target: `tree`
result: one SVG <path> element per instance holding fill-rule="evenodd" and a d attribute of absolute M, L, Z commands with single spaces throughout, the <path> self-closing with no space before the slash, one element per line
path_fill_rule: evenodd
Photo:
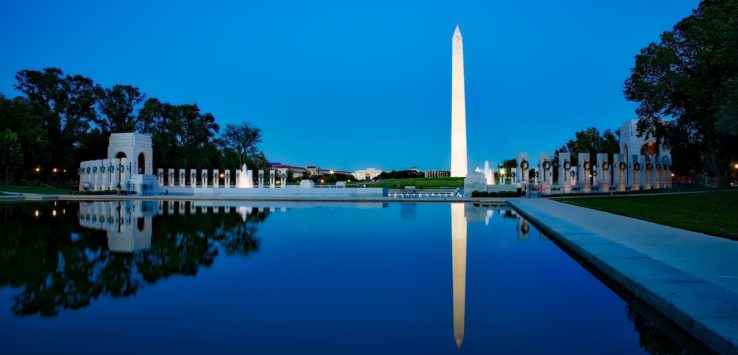
<path fill-rule="evenodd" d="M 160 102 L 157 98 L 147 99 L 139 113 L 139 123 L 140 131 L 151 135 L 154 146 L 156 147 L 154 161 L 159 166 L 164 167 L 183 166 L 211 167 L 213 155 L 217 153 L 213 139 L 219 128 L 213 115 L 209 113 L 201 113 L 198 106 L 194 104 L 184 105 L 174 105 Z"/>
<path fill-rule="evenodd" d="M 223 132 L 222 132 L 220 141 L 224 150 L 230 150 L 238 154 L 240 164 L 246 163 L 248 158 L 253 156 L 257 153 L 257 149 L 256 145 L 261 142 L 261 132 L 259 128 L 251 126 L 245 122 L 238 125 L 228 124 Z"/>
<path fill-rule="evenodd" d="M 73 155 L 74 146 L 77 142 L 79 135 L 87 131 L 90 122 L 96 120 L 96 113 L 94 108 L 97 98 L 96 92 L 100 89 L 92 80 L 80 75 L 65 75 L 59 68 L 47 68 L 42 71 L 30 70 L 23 70 L 17 73 L 15 88 L 26 95 L 28 102 L 33 108 L 36 114 L 42 117 L 44 132 L 49 145 L 50 163 L 58 167 L 69 168 L 76 164 Z"/>
<path fill-rule="evenodd" d="M 43 126 L 42 118 L 38 115 L 25 98 L 19 97 L 12 99 L 7 99 L 0 94 L 0 131 L 7 130 L 15 133 L 19 139 L 21 150 L 20 152 L 22 161 L 16 172 L 20 171 L 20 174 L 15 175 L 16 179 L 23 180 L 33 169 L 41 164 L 47 164 L 51 159 L 49 153 L 45 130 Z"/>
<path fill-rule="evenodd" d="M 99 88 L 97 93 L 98 99 L 98 108 L 102 115 L 96 118 L 95 122 L 101 129 L 104 134 L 120 132 L 131 132 L 136 130 L 138 118 L 134 113 L 137 106 L 143 102 L 145 96 L 138 88 L 128 85 L 116 85 L 108 89 Z"/>
<path fill-rule="evenodd" d="M 610 129 L 606 129 L 602 134 L 596 127 L 590 127 L 575 133 L 575 139 L 569 141 L 554 153 L 556 160 L 559 152 L 567 152 L 572 153 L 572 160 L 576 162 L 576 154 L 586 152 L 590 152 L 590 161 L 596 161 L 596 153 L 606 153 L 610 156 L 619 152 L 619 142 L 618 138 L 619 134 L 617 130 L 614 134 Z"/>
<path fill-rule="evenodd" d="M 11 173 L 15 173 L 16 168 L 22 164 L 23 159 L 23 155 L 21 151 L 21 144 L 17 134 L 7 129 L 6 129 L 0 133 L 0 166 L 4 167 L 4 178 L 6 186 L 11 180 Z"/>
<path fill-rule="evenodd" d="M 635 65 L 625 84 L 624 94 L 628 100 L 638 102 L 639 132 L 664 142 L 674 150 L 688 151 L 693 150 L 701 153 L 703 167 L 714 174 L 722 187 L 728 184 L 729 160 L 738 156 L 738 30 L 738 0 L 703 0 L 693 13 L 676 24 L 673 29 L 662 34 L 658 43 L 652 43 L 642 49 L 635 59 Z"/>

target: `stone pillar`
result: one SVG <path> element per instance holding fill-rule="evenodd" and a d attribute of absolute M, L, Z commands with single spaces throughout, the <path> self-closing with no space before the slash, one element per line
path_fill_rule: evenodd
<path fill-rule="evenodd" d="M 572 185 L 576 183 L 576 178 L 572 179 L 572 177 L 570 174 L 572 166 L 571 161 L 571 154 L 567 152 L 560 152 L 558 156 L 559 162 L 559 173 L 558 182 L 563 191 L 562 192 L 566 194 L 571 193 L 571 189 Z"/>
<path fill-rule="evenodd" d="M 123 163 L 124 167 L 123 180 L 121 184 L 123 188 L 126 192 L 130 192 L 133 188 L 133 186 L 131 186 L 132 163 L 126 158 L 122 158 L 121 160 Z"/>
<path fill-rule="evenodd" d="M 281 186 L 282 188 L 286 188 L 287 186 L 287 176 L 286 171 L 282 170 L 280 176 Z"/>
<path fill-rule="evenodd" d="M 213 183 L 213 187 L 215 188 L 219 187 L 219 170 L 217 169 L 213 169 L 212 177 Z"/>
<path fill-rule="evenodd" d="M 174 215 L 174 201 L 167 201 L 168 203 L 167 210 L 168 208 L 168 215 Z"/>
<path fill-rule="evenodd" d="M 641 178 L 643 166 L 639 155 L 634 155 L 631 157 L 632 173 L 632 180 L 631 191 L 639 191 L 641 188 Z"/>
<path fill-rule="evenodd" d="M 120 160 L 113 160 L 111 165 L 113 165 L 113 172 L 112 183 L 113 189 L 117 190 L 118 189 L 122 189 L 121 182 L 121 177 L 123 169 L 124 168 Z"/>
<path fill-rule="evenodd" d="M 169 168 L 168 171 L 168 186 L 174 186 L 175 182 L 175 169 L 171 168 Z"/>
<path fill-rule="evenodd" d="M 526 190 L 529 182 L 529 172 L 530 166 L 527 152 L 520 152 L 517 156 L 516 163 L 517 161 L 516 168 L 516 182 L 521 183 Z"/>
<path fill-rule="evenodd" d="M 553 169 L 554 167 L 552 162 L 548 153 L 540 153 L 539 156 L 539 165 L 538 163 L 540 174 L 540 183 L 549 185 L 549 186 L 553 184 Z"/>
<path fill-rule="evenodd" d="M 592 169 L 592 165 L 590 161 L 590 156 L 588 152 L 583 153 L 578 153 L 578 185 L 581 186 L 581 192 L 586 193 L 591 193 L 591 179 L 590 177 Z"/>
<path fill-rule="evenodd" d="M 101 180 L 100 189 L 104 191 L 109 190 L 110 186 L 110 179 L 109 181 L 110 174 L 107 167 L 108 165 L 108 160 L 104 159 L 100 161 L 100 170 Z"/>
<path fill-rule="evenodd" d="M 160 168 L 157 169 L 157 174 L 158 178 L 159 186 L 164 186 L 164 169 Z"/>
<path fill-rule="evenodd" d="M 671 156 L 667 155 L 665 155 L 663 159 L 664 159 L 664 183 L 666 187 L 670 189 L 672 181 L 671 180 L 672 176 L 671 175 Z"/>
<path fill-rule="evenodd" d="M 197 211 L 196 210 L 195 201 L 193 200 L 190 201 L 189 211 L 190 215 L 195 215 Z M 196 184 L 195 185 L 196 187 Z"/>
<path fill-rule="evenodd" d="M 600 183 L 600 192 L 610 192 L 611 176 L 611 169 L 607 153 L 597 153 L 597 162 L 599 170 L 598 174 L 598 178 Z"/>
<path fill-rule="evenodd" d="M 190 174 L 189 172 L 190 178 L 190 184 L 193 188 L 197 187 L 197 170 L 195 169 L 190 169 Z"/>
<path fill-rule="evenodd" d="M 264 170 L 260 169 L 258 172 L 259 186 L 259 188 L 263 188 L 264 186 Z"/>
<path fill-rule="evenodd" d="M 207 169 L 201 169 L 201 183 L 203 188 L 207 188 L 209 184 L 208 178 L 208 174 Z"/>
<path fill-rule="evenodd" d="M 184 215 L 185 213 L 185 201 L 178 201 L 179 213 L 180 215 Z"/>
<path fill-rule="evenodd" d="M 626 160 L 622 154 L 617 154 L 612 158 L 614 158 L 613 165 L 613 169 L 615 169 L 615 179 L 614 183 L 615 183 L 617 187 L 617 191 L 621 192 L 626 191 L 626 181 L 627 179 L 626 174 L 628 167 Z"/>
<path fill-rule="evenodd" d="M 652 182 L 653 166 L 651 157 L 647 156 L 644 157 L 645 167 L 645 190 L 650 190 L 652 187 Z"/>
<path fill-rule="evenodd" d="M 661 186 L 662 172 L 662 168 L 660 160 L 660 157 L 654 157 L 654 189 L 659 189 L 663 186 Z"/>
<path fill-rule="evenodd" d="M 270 170 L 269 177 L 270 180 L 269 185 L 270 188 L 274 188 L 275 186 L 275 170 L 271 169 L 273 170 Z"/>
<path fill-rule="evenodd" d="M 228 170 L 225 170 L 224 186 L 228 188 L 228 187 L 232 187 L 231 184 L 231 169 L 226 169 Z"/>
<path fill-rule="evenodd" d="M 179 186 L 181 187 L 185 187 L 186 185 L 186 170 L 184 169 L 179 169 Z"/>

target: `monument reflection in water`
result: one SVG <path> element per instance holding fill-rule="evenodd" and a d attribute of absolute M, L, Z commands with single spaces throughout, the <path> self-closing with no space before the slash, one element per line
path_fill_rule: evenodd
<path fill-rule="evenodd" d="M 504 206 L 474 206 L 470 204 L 303 203 L 228 201 L 131 201 L 127 202 L 0 204 L 0 338 L 7 353 L 44 353 L 60 347 L 78 353 L 96 353 L 109 342 L 109 334 L 129 333 L 138 339 L 136 344 L 117 344 L 118 353 L 136 352 L 143 345 L 167 344 L 177 351 L 277 353 L 492 353 L 542 353 L 547 351 L 632 353 L 644 349 L 680 351 L 634 308 L 616 296 L 513 211 Z M 329 344 L 323 340 L 327 330 L 333 335 Z M 532 333 L 538 341 L 529 342 Z"/>

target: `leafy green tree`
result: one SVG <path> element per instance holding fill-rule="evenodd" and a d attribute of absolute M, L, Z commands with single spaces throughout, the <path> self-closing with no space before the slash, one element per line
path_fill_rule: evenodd
<path fill-rule="evenodd" d="M 21 166 L 23 159 L 21 148 L 20 140 L 17 134 L 7 129 L 6 129 L 0 133 L 0 166 L 4 167 L 4 179 L 6 185 L 10 183 L 12 174 L 14 174 L 19 166 Z"/>
<path fill-rule="evenodd" d="M 617 154 L 619 150 L 618 130 L 614 134 L 610 129 L 606 129 L 602 134 L 596 127 L 590 127 L 581 131 L 575 132 L 575 138 L 569 141 L 554 153 L 556 159 L 559 152 L 568 152 L 573 154 L 572 161 L 578 160 L 576 154 L 586 152 L 590 152 L 590 161 L 596 161 L 596 153 L 607 153 L 610 158 L 612 154 Z"/>
<path fill-rule="evenodd" d="M 95 118 L 95 122 L 101 129 L 104 134 L 123 132 L 131 132 L 136 130 L 138 118 L 134 113 L 138 105 L 142 103 L 146 96 L 137 88 L 129 85 L 116 85 L 111 88 L 100 88 L 97 93 L 98 97 L 98 109 L 102 115 Z"/>
<path fill-rule="evenodd" d="M 51 160 L 48 147 L 45 131 L 41 117 L 37 115 L 26 99 L 22 97 L 18 97 L 14 99 L 7 99 L 0 94 L 0 131 L 5 130 L 9 130 L 17 135 L 20 142 L 20 151 L 22 159 L 21 165 L 17 167 L 16 176 L 17 179 L 24 179 L 32 172 L 34 168 L 42 164 L 46 165 Z"/>
<path fill-rule="evenodd" d="M 59 68 L 47 68 L 42 71 L 30 70 L 23 70 L 17 73 L 15 88 L 26 95 L 28 101 L 38 115 L 42 117 L 45 137 L 49 145 L 50 163 L 60 168 L 70 169 L 76 165 L 73 154 L 74 147 L 78 142 L 78 137 L 89 129 L 89 123 L 97 118 L 94 106 L 97 99 L 96 91 L 100 88 L 90 79 L 80 75 L 65 75 Z"/>
<path fill-rule="evenodd" d="M 236 153 L 239 158 L 239 165 L 246 163 L 249 157 L 254 157 L 257 153 L 257 144 L 261 142 L 261 130 L 245 122 L 237 125 L 228 124 L 221 134 L 221 138 L 220 140 L 223 150 L 229 150 Z"/>
<path fill-rule="evenodd" d="M 674 151 L 696 151 L 700 153 L 703 167 L 714 173 L 720 185 L 728 185 L 729 160 L 738 156 L 738 30 L 738 0 L 703 0 L 691 15 L 678 22 L 672 30 L 662 33 L 659 43 L 652 43 L 642 49 L 635 59 L 635 65 L 625 84 L 625 95 L 628 100 L 638 102 L 639 132 L 665 142 Z"/>
<path fill-rule="evenodd" d="M 144 133 L 151 134 L 155 149 L 154 163 L 159 167 L 174 167 L 178 166 L 187 167 L 209 167 L 212 162 L 213 155 L 218 153 L 214 142 L 215 134 L 220 130 L 213 115 L 208 113 L 202 114 L 197 105 L 192 104 L 186 105 L 174 105 L 160 102 L 157 98 L 147 99 L 139 113 L 139 128 Z"/>

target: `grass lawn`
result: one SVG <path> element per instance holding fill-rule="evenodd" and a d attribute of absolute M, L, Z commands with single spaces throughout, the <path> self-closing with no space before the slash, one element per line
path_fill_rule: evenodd
<path fill-rule="evenodd" d="M 368 181 L 370 182 L 360 181 L 352 182 L 350 186 L 363 186 L 365 183 L 367 187 L 399 188 L 403 188 L 406 186 L 414 186 L 417 188 L 459 188 L 463 187 L 463 178 L 459 177 L 453 178 L 419 178 L 397 179 L 390 179 L 379 181 Z"/>
<path fill-rule="evenodd" d="M 738 239 L 738 190 L 723 190 L 710 192 L 648 196 L 636 196 L 581 198 L 562 198 L 557 200 L 579 206 L 586 207 L 654 222 L 680 228 L 733 239 Z"/>
<path fill-rule="evenodd" d="M 44 194 L 50 195 L 61 194 L 68 194 L 73 192 L 75 190 L 54 187 L 48 186 L 42 186 L 20 185 L 0 185 L 0 192 L 4 191 L 7 192 L 21 193 Z"/>

